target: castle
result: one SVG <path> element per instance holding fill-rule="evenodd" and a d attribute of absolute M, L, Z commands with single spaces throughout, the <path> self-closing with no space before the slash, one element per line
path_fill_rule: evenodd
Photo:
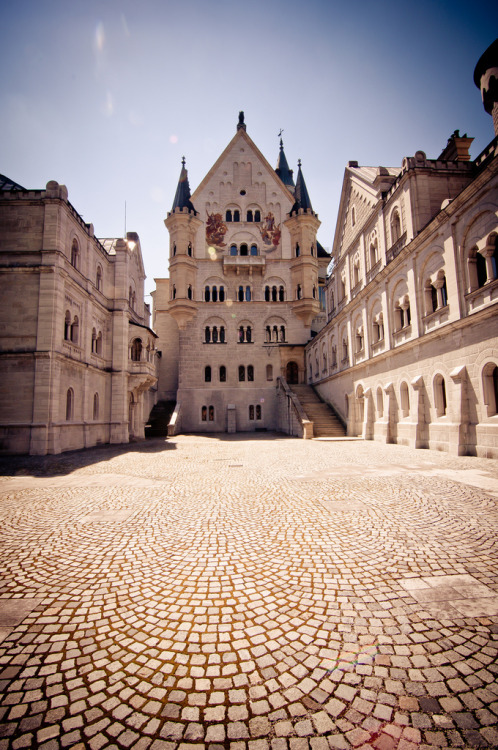
<path fill-rule="evenodd" d="M 474 161 L 468 153 L 472 139 L 455 131 L 438 158 L 428 158 L 422 150 L 404 159 L 400 167 L 366 167 L 350 161 L 345 173 L 332 256 L 322 248 L 316 236 L 320 225 L 299 163 L 295 180 L 281 143 L 276 169 L 271 166 L 248 135 L 242 112 L 233 139 L 192 194 L 184 162 L 172 208 L 164 220 L 169 234 L 169 279 L 156 279 L 152 328 L 143 296 L 144 272 L 138 235 L 99 241 L 70 204 L 65 187 L 50 181 L 45 191 L 28 191 L 5 178 L 0 186 L 0 273 L 4 322 L 0 331 L 2 392 L 0 404 L 0 448 L 7 452 L 53 453 L 103 442 L 122 442 L 141 437 L 154 402 L 175 402 L 168 433 L 276 430 L 306 438 L 318 435 L 307 393 L 312 385 L 325 404 L 330 404 L 350 436 L 498 458 L 498 157 L 498 40 L 480 58 L 473 76 L 495 125 L 495 138 Z"/>

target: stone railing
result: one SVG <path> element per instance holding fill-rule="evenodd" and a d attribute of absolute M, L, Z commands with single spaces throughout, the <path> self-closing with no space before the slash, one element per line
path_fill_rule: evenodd
<path fill-rule="evenodd" d="M 175 408 L 168 425 L 168 437 L 174 436 L 179 433 L 181 425 L 181 403 L 177 401 Z"/>

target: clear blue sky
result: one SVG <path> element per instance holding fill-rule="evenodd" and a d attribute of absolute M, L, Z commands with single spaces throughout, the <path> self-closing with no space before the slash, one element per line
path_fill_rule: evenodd
<path fill-rule="evenodd" d="M 173 201 L 183 154 L 187 160 L 191 190 L 196 187 L 235 133 L 239 110 L 244 110 L 248 133 L 272 165 L 277 165 L 279 131 L 282 127 L 286 154 L 292 169 L 300 157 L 311 200 L 322 222 L 318 237 L 326 248 L 332 245 L 344 168 L 351 158 L 364 165 L 400 166 L 403 157 L 420 149 L 436 158 L 456 128 L 476 138 L 470 151 L 475 157 L 493 137 L 492 119 L 485 112 L 472 76 L 477 59 L 498 34 L 498 2 L 375 0 L 274 0 L 243 2 L 236 0 L 140 0 L 19 0 L 0 4 L 1 69 L 0 76 L 0 172 L 28 188 L 43 188 L 51 178 L 68 186 L 70 201 L 100 237 L 123 236 L 124 207 L 127 203 L 127 229 L 140 234 L 147 276 L 146 292 L 153 290 L 155 277 L 167 276 L 168 236 L 163 221 Z"/>

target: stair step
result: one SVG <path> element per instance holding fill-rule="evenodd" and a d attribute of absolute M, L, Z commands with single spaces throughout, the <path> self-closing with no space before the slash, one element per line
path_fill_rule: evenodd
<path fill-rule="evenodd" d="M 290 388 L 295 394 L 308 418 L 313 424 L 313 437 L 344 437 L 346 433 L 342 424 L 329 406 L 323 402 L 310 386 L 304 385 L 294 385 Z"/>

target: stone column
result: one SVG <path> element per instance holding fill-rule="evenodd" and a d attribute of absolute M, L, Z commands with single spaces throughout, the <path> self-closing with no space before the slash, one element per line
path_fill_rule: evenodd
<path fill-rule="evenodd" d="M 466 455 L 468 451 L 469 412 L 467 386 L 467 373 L 466 366 L 461 366 L 453 370 L 450 374 L 451 379 L 454 385 L 454 394 L 448 400 L 448 404 L 451 404 L 448 444 L 449 453 L 455 455 Z"/>

